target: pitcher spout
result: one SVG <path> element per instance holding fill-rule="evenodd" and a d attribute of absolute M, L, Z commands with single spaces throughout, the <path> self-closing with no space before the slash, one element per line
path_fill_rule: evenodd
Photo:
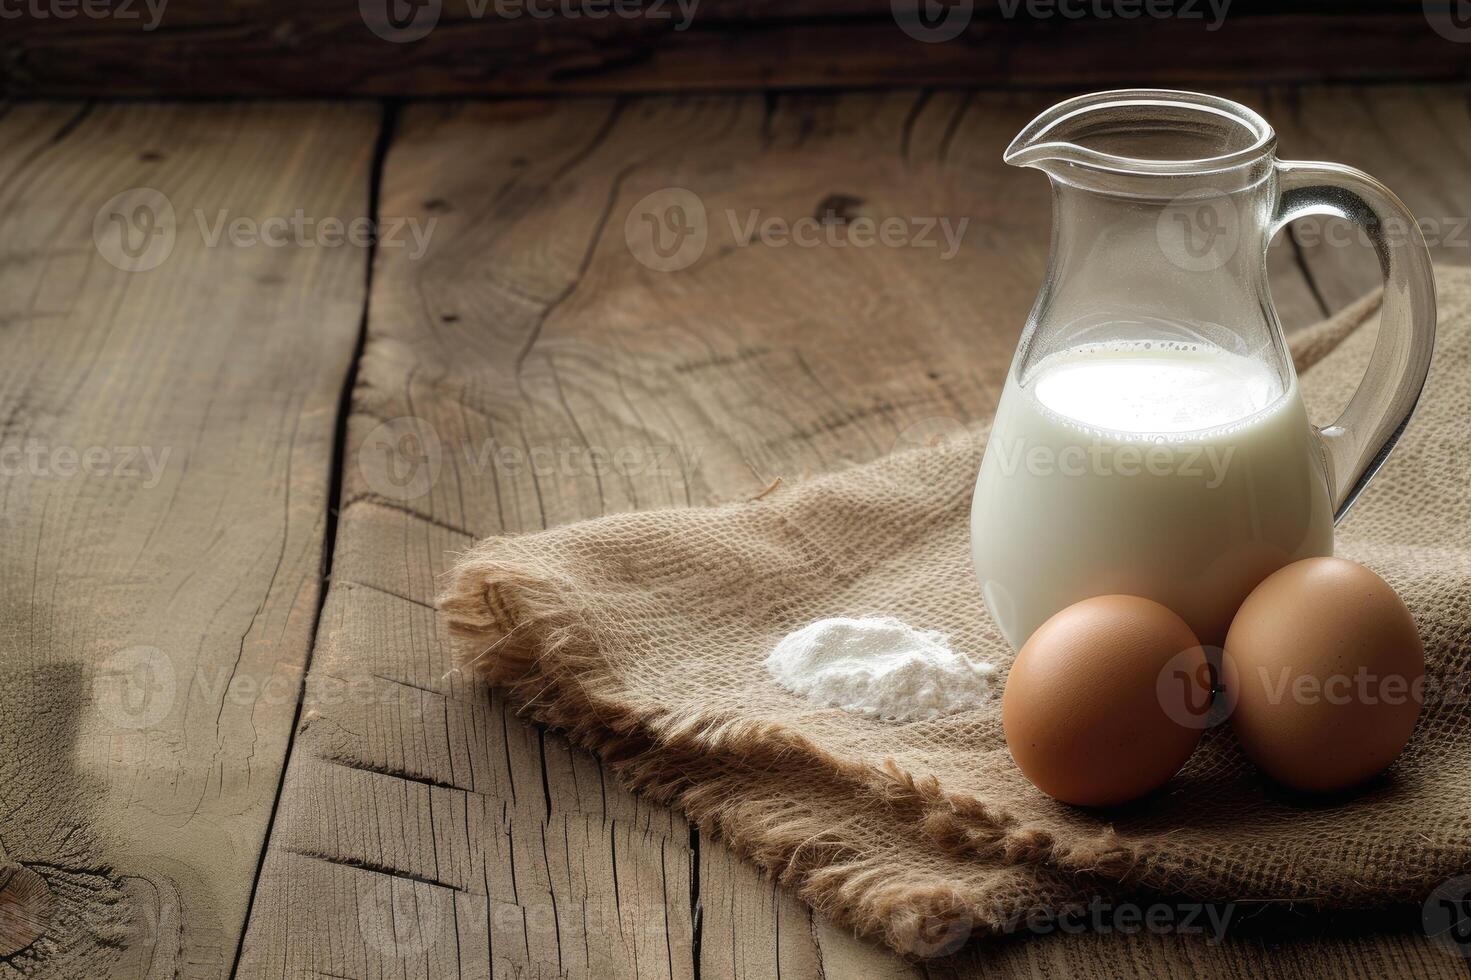
<path fill-rule="evenodd" d="M 1131 89 L 1096 93 L 1066 100 L 1042 112 L 1017 134 L 1002 156 L 1007 165 L 1040 168 L 1052 175 L 1078 170 L 1138 176 L 1175 176 L 1216 173 L 1249 165 L 1272 153 L 1276 137 L 1267 122 L 1250 109 L 1228 100 L 1200 93 L 1154 89 Z"/>
<path fill-rule="evenodd" d="M 1003 153 L 1003 162 L 1015 167 L 1046 169 L 1049 164 L 1067 163 L 1084 164 L 1088 155 L 1083 146 L 1066 138 L 1068 118 L 1065 107 L 1078 100 L 1069 100 L 1044 111 L 1027 124 L 1013 139 Z"/>

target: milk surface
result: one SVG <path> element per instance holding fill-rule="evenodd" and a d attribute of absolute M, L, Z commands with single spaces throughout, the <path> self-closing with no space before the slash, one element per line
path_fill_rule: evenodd
<path fill-rule="evenodd" d="M 1010 644 L 1017 649 L 1038 625 L 1069 604 L 1094 595 L 1124 593 L 1154 598 L 1182 615 L 1203 642 L 1219 644 L 1240 601 L 1263 577 L 1292 560 L 1332 553 L 1332 518 L 1325 478 L 1294 378 L 1285 391 L 1271 365 L 1204 345 L 1157 343 L 1076 348 L 1052 355 L 1037 364 L 1025 386 L 1009 376 L 977 482 L 972 512 L 972 555 L 986 602 Z"/>

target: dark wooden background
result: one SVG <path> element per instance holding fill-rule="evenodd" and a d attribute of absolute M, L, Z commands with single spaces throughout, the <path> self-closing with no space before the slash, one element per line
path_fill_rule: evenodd
<path fill-rule="evenodd" d="M 1210 0 L 1133 0 L 1138 8 L 1168 2 L 1175 17 L 1078 16 L 1093 0 L 697 0 L 687 20 L 675 0 L 637 0 L 642 16 L 564 17 L 565 0 L 172 0 L 155 20 L 145 0 L 88 0 L 110 16 L 28 16 L 0 18 L 0 93 L 24 96 L 422 96 L 701 91 L 736 89 L 956 85 L 1078 87 L 1111 83 L 1190 83 L 1464 79 L 1471 68 L 1471 24 L 1456 19 L 1456 0 L 1340 0 L 1334 2 L 1231 0 L 1218 24 Z M 937 22 L 953 16 L 965 27 L 946 42 L 920 40 L 907 31 L 927 3 Z M 391 3 L 412 27 L 434 27 L 414 40 L 386 40 L 368 26 L 383 23 Z M 24 0 L 53 7 L 84 0 Z M 524 3 L 553 16 L 533 16 Z M 403 39 L 420 33 L 385 31 Z M 30 10 L 13 0 L 9 11 Z"/>

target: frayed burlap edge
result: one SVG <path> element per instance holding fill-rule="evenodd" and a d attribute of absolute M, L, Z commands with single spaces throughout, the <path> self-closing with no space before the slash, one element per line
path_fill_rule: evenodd
<path fill-rule="evenodd" d="M 1143 850 L 1125 845 L 1111 830 L 1064 845 L 1045 830 L 1022 825 L 1009 814 L 972 797 L 945 792 L 934 777 L 917 777 L 887 759 L 878 767 L 832 755 L 785 725 L 730 718 L 695 706 L 681 711 L 597 696 L 610 677 L 573 588 L 549 571 L 475 549 L 464 555 L 440 604 L 458 648 L 491 685 L 503 688 L 520 710 L 594 752 L 632 789 L 658 802 L 675 805 L 706 831 L 718 831 L 734 850 L 834 921 L 906 953 L 920 948 L 949 922 L 960 920 L 975 934 L 1001 934 L 1013 927 L 1021 910 L 1000 906 L 950 883 L 896 874 L 893 865 L 833 838 L 831 826 L 767 798 L 752 806 L 733 787 L 732 766 L 805 768 L 803 777 L 835 780 L 953 854 L 1005 864 L 1050 864 L 1085 879 L 1126 883 Z"/>

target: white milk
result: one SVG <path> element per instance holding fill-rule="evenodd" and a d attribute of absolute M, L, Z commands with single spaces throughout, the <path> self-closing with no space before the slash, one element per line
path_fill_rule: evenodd
<path fill-rule="evenodd" d="M 1009 642 L 1017 649 L 1044 620 L 1069 604 L 1099 594 L 1124 593 L 1153 598 L 1181 614 L 1205 643 L 1219 644 L 1240 601 L 1264 576 L 1292 560 L 1332 553 L 1332 518 L 1324 473 L 1295 380 L 1285 393 L 1273 368 L 1265 363 L 1200 345 L 1158 344 L 1077 348 L 1052 355 L 1039 362 L 1025 387 L 1009 376 L 977 482 L 972 511 L 972 554 L 986 602 Z"/>

